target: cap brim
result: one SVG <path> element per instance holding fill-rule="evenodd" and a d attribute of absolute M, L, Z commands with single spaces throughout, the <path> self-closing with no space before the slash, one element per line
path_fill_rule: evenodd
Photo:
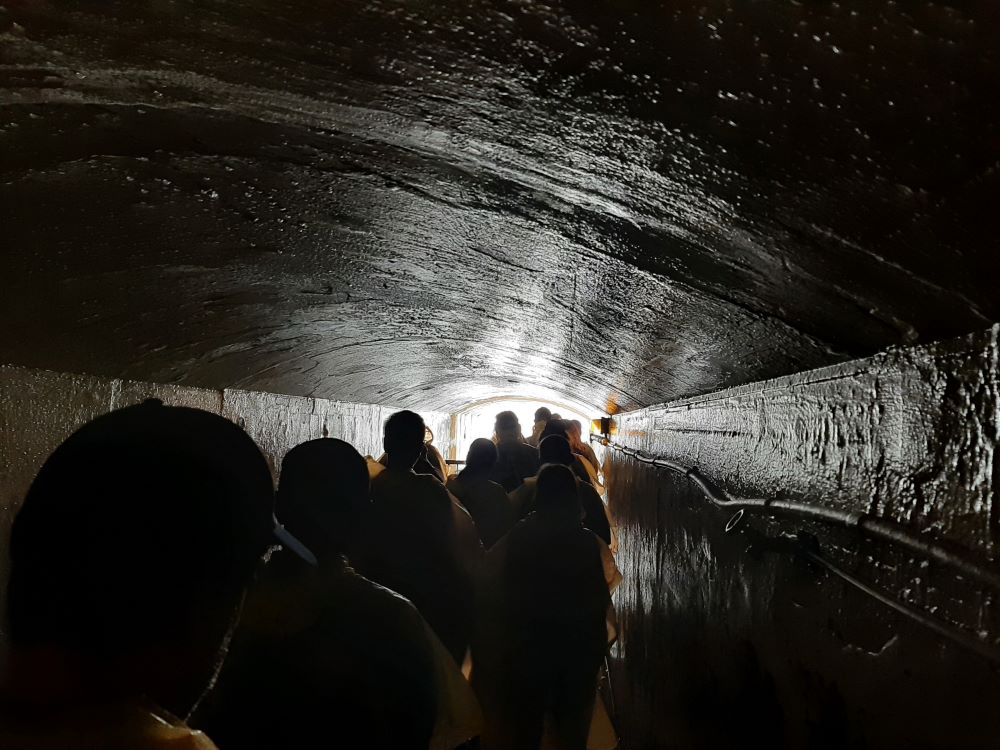
<path fill-rule="evenodd" d="M 318 566 L 318 561 L 314 553 L 279 523 L 275 521 L 273 533 L 274 537 L 284 548 L 293 553 L 304 561 L 313 566 Z"/>

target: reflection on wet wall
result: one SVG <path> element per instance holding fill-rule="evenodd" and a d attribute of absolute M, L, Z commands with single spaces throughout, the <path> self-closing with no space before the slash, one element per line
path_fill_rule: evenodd
<path fill-rule="evenodd" d="M 277 478 L 283 456 L 296 445 L 307 440 L 326 436 L 347 440 L 362 453 L 378 457 L 382 452 L 382 424 L 395 409 L 387 407 L 230 389 L 213 390 L 0 366 L 0 551 L 0 589 L 6 577 L 6 548 L 10 525 L 38 469 L 53 450 L 80 425 L 105 412 L 156 397 L 168 405 L 191 406 L 219 414 L 243 426 L 259 446 Z M 422 414 L 435 435 L 435 444 L 445 452 L 450 441 L 450 416 L 428 410 Z"/>
<path fill-rule="evenodd" d="M 0 6 L 0 225 L 3 229 L 0 362 L 72 372 L 443 409 L 502 394 L 538 396 L 626 410 L 870 355 L 888 346 L 957 336 L 1000 319 L 995 283 L 1000 266 L 990 215 L 998 199 L 1000 17 L 993 2 L 867 2 L 523 0 L 246 0 L 16 2 Z"/>
<path fill-rule="evenodd" d="M 906 550 L 827 525 L 747 514 L 731 533 L 724 530 L 733 512 L 715 508 L 687 480 L 613 452 L 609 473 L 611 505 L 621 527 L 624 584 L 617 599 L 623 625 L 613 675 L 622 728 L 631 750 L 671 747 L 976 748 L 996 746 L 1000 675 L 998 666 L 940 637 L 828 574 L 777 541 L 781 534 L 809 534 L 828 558 L 871 585 L 986 642 L 1000 642 L 998 592 Z M 806 503 L 846 508 L 899 522 L 925 539 L 944 540 L 965 557 L 991 567 L 996 558 L 996 472 L 993 456 L 998 420 L 997 329 L 932 346 L 891 351 L 869 359 L 622 416 L 618 442 L 698 468 L 735 496 L 795 499 Z"/>

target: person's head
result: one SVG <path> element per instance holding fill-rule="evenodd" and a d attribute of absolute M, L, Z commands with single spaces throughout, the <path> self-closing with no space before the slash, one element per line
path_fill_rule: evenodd
<path fill-rule="evenodd" d="M 495 422 L 495 434 L 498 440 L 503 440 L 521 437 L 521 431 L 519 421 L 516 415 L 513 411 L 503 411 L 497 414 Z"/>
<path fill-rule="evenodd" d="M 423 455 L 423 451 L 426 428 L 421 416 L 412 411 L 404 410 L 392 414 L 386 421 L 384 427 L 384 447 L 388 457 L 388 466 L 397 468 L 411 469 L 419 458 Z"/>
<path fill-rule="evenodd" d="M 549 464 L 543 466 L 538 475 L 536 497 L 534 507 L 536 514 L 563 518 L 578 523 L 582 514 L 576 479 L 572 472 L 566 466 L 555 464 Z"/>
<path fill-rule="evenodd" d="M 352 445 L 338 439 L 322 438 L 305 442 L 291 449 L 283 460 L 277 496 L 277 511 L 286 527 L 324 562 L 332 561 L 348 551 L 355 538 L 369 505 L 369 475 L 365 460 Z"/>
<path fill-rule="evenodd" d="M 567 433 L 571 440 L 578 442 L 582 440 L 582 423 L 578 420 L 566 420 L 567 429 Z"/>
<path fill-rule="evenodd" d="M 498 459 L 498 453 L 495 445 L 490 439 L 480 438 L 473 441 L 467 454 L 466 466 L 461 475 L 485 475 L 494 467 Z"/>
<path fill-rule="evenodd" d="M 10 545 L 11 570 L 6 603 L 10 640 L 16 650 L 57 653 L 90 688 L 94 699 L 146 696 L 178 715 L 186 713 L 211 681 L 224 640 L 235 622 L 243 594 L 275 533 L 272 478 L 266 461 L 250 437 L 232 422 L 208 412 L 151 401 L 100 416 L 75 432 L 52 453 L 37 474 L 14 521 Z"/>
<path fill-rule="evenodd" d="M 539 457 L 542 464 L 557 464 L 565 466 L 570 466 L 574 461 L 574 457 L 568 440 L 561 435 L 551 435 L 541 440 L 539 444 Z"/>
<path fill-rule="evenodd" d="M 539 407 L 535 412 L 534 416 L 534 420 L 536 423 L 541 422 L 547 422 L 552 416 L 551 410 L 546 407 Z"/>
<path fill-rule="evenodd" d="M 553 435 L 568 438 L 568 424 L 560 419 L 552 418 L 546 425 L 540 436 L 540 440 L 543 440 L 548 437 Z"/>
<path fill-rule="evenodd" d="M 558 413 L 553 413 L 550 418 L 554 420 L 560 421 L 562 420 L 562 416 Z"/>

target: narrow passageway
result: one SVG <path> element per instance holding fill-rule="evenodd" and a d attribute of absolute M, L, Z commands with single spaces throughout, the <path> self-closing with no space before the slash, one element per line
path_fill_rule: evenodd
<path fill-rule="evenodd" d="M 534 748 L 542 743 L 644 750 L 742 747 L 975 749 L 996 745 L 1000 691 L 1000 509 L 999 260 L 991 217 L 999 196 L 1000 16 L 990 2 L 603 2 L 599 0 L 281 0 L 13 1 L 0 6 L 0 462 L 0 746 L 79 748 L 94 732 L 107 747 L 296 747 L 324 734 L 324 746 Z M 221 641 L 231 642 L 233 658 L 206 694 Z M 343 735 L 322 723 L 339 711 Z"/>
<path fill-rule="evenodd" d="M 216 392 L 4 367 L 3 404 L 18 440 L 4 442 L 5 486 L 11 498 L 10 567 L 4 571 L 7 657 L 0 696 L 0 735 L 6 748 L 74 746 L 92 736 L 129 746 L 158 747 L 172 737 L 222 749 L 308 745 L 335 726 L 338 745 L 395 748 L 619 747 L 606 654 L 619 635 L 611 593 L 621 584 L 597 457 L 576 423 L 539 402 L 494 400 L 451 415 L 237 391 Z M 149 597 L 158 597 L 156 581 L 169 576 L 186 589 L 191 564 L 202 567 L 208 583 L 236 564 L 231 540 L 245 533 L 249 480 L 272 528 L 255 541 L 265 560 L 247 584 L 255 555 L 242 559 L 245 594 L 235 629 L 225 635 L 225 660 L 206 691 L 174 693 L 173 676 L 195 667 L 195 652 L 184 647 L 172 667 L 134 674 L 140 652 L 172 652 L 188 626 L 177 624 L 174 636 L 159 631 Z M 441 452 L 451 453 L 454 424 L 474 429 L 482 408 L 533 407 L 523 428 L 513 410 L 496 411 L 487 436 L 473 441 L 465 460 L 446 465 Z M 104 553 L 122 533 L 131 538 L 127 588 L 142 587 L 143 596 L 122 600 L 120 561 Z M 178 624 L 209 606 L 197 588 L 176 602 Z M 195 493 L 194 509 L 171 508 L 172 498 L 194 484 L 219 491 L 219 499 Z M 188 524 L 195 539 L 210 527 L 207 549 L 177 545 L 177 524 Z M 49 409 L 62 415 L 65 433 L 34 430 Z M 53 575 L 52 557 L 82 564 L 79 573 Z M 80 596 L 94 607 L 86 630 L 78 625 Z M 188 720 L 168 719 L 163 732 L 155 729 L 164 709 Z M 103 663 L 106 675 L 97 681 L 85 665 Z M 343 438 L 376 449 L 365 456 Z M 208 625 L 199 624 L 198 638 L 211 643 Z M 102 646 L 103 630 L 120 634 Z M 271 472 L 278 480 L 272 504 Z"/>

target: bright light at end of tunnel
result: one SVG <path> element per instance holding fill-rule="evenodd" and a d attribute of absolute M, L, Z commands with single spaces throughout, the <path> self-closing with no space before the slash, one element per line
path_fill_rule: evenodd
<path fill-rule="evenodd" d="M 541 407 L 546 407 L 566 420 L 577 420 L 585 427 L 591 424 L 591 417 L 586 415 L 576 408 L 563 404 L 559 404 L 548 401 L 523 398 L 501 398 L 478 403 L 457 415 L 457 430 L 455 436 L 458 460 L 465 459 L 472 442 L 478 438 L 493 438 L 495 417 L 500 411 L 512 411 L 517 415 L 524 438 L 530 436 L 533 428 L 535 411 Z"/>

